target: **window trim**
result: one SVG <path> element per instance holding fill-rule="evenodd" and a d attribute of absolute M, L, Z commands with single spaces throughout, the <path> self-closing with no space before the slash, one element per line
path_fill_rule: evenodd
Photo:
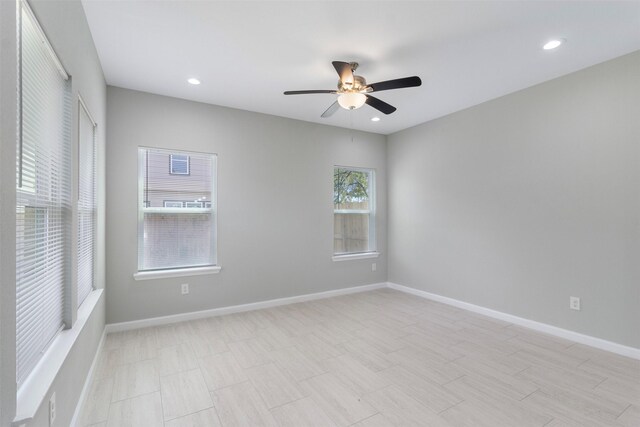
<path fill-rule="evenodd" d="M 335 204 L 333 209 L 334 217 L 334 228 L 335 226 L 335 214 L 368 214 L 369 220 L 368 250 L 359 252 L 334 252 L 332 255 L 332 261 L 341 261 L 370 258 L 374 258 L 379 256 L 379 252 L 377 252 L 376 227 L 376 195 L 377 191 L 376 186 L 376 168 L 370 168 L 339 165 L 337 164 L 333 166 L 333 177 L 336 169 L 345 169 L 358 172 L 368 173 L 369 209 L 370 210 L 356 209 L 335 209 Z"/>
<path fill-rule="evenodd" d="M 145 202 L 144 187 L 145 183 L 140 171 L 147 166 L 145 162 L 145 157 L 142 150 L 166 152 L 170 155 L 174 154 L 183 153 L 190 159 L 191 155 L 205 155 L 211 158 L 212 175 L 211 198 L 210 203 L 217 203 L 217 167 L 218 154 L 211 152 L 200 152 L 196 151 L 146 146 L 138 146 L 138 213 L 138 236 L 137 240 L 138 248 L 138 257 L 136 271 L 133 275 L 135 280 L 145 280 L 163 277 L 178 277 L 194 275 L 218 273 L 221 269 L 218 263 L 218 255 L 217 238 L 218 234 L 217 221 L 218 216 L 217 211 L 212 208 L 182 208 L 146 207 Z M 140 228 L 144 226 L 144 212 L 187 213 L 211 213 L 212 228 L 210 243 L 213 255 L 212 264 L 187 266 L 164 269 L 140 270 L 143 260 L 144 252 L 141 248 Z"/>
<path fill-rule="evenodd" d="M 193 267 L 158 270 L 151 270 L 139 271 L 133 274 L 134 281 L 140 281 L 164 278 L 183 277 L 202 275 L 215 274 L 219 273 L 223 267 L 216 265 L 214 266 L 207 266 Z"/>
<path fill-rule="evenodd" d="M 189 176 L 190 174 L 190 155 L 186 154 L 179 154 L 175 153 L 177 154 L 170 154 L 169 157 L 169 174 L 172 175 L 180 175 Z M 174 155 L 177 155 L 186 157 L 186 159 L 185 160 L 181 160 L 175 159 L 175 162 L 181 162 L 186 161 L 186 173 L 176 172 L 174 172 Z"/>
<path fill-rule="evenodd" d="M 376 251 L 368 252 L 348 253 L 336 255 L 332 256 L 332 261 L 336 262 L 343 261 L 356 260 L 363 259 L 378 258 L 380 255 L 380 253 Z"/>

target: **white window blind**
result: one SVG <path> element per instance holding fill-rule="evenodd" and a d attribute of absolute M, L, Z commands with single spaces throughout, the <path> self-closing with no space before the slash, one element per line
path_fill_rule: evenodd
<path fill-rule="evenodd" d="M 78 288 L 77 295 L 77 302 L 79 307 L 94 287 L 95 249 L 96 223 L 96 214 L 97 210 L 96 197 L 96 125 L 80 97 L 78 110 L 79 118 L 78 146 L 79 166 L 78 219 L 78 245 L 77 284 Z"/>
<path fill-rule="evenodd" d="M 374 171 L 370 169 L 339 167 L 335 166 L 334 171 L 334 255 L 371 252 L 376 250 L 375 237 L 375 200 Z"/>
<path fill-rule="evenodd" d="M 185 152 L 145 148 L 139 148 L 139 187 L 138 270 L 143 271 L 206 266 L 216 265 L 215 218 L 215 178 L 216 156 L 211 154 Z M 180 159 L 183 166 L 188 165 L 188 174 L 175 174 L 176 159 Z"/>
<path fill-rule="evenodd" d="M 70 81 L 26 3 L 21 3 L 20 24 L 20 137 L 18 143 L 17 174 L 16 239 L 17 345 L 16 364 L 18 385 L 24 381 L 58 332 L 63 328 L 65 289 L 70 281 L 70 267 L 71 171 L 71 102 Z"/>

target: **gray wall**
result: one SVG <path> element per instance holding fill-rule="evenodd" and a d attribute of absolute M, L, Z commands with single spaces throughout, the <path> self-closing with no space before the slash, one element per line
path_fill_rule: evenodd
<path fill-rule="evenodd" d="M 418 126 L 388 137 L 389 209 L 389 281 L 638 348 L 640 342 L 640 168 L 640 52 L 628 55 Z M 570 295 L 582 297 L 582 311 L 569 311 L 568 302 Z"/>
<path fill-rule="evenodd" d="M 107 200 L 107 324 L 254 302 L 386 281 L 386 137 L 354 131 L 352 140 L 348 130 L 209 105 L 117 88 L 108 87 Z M 218 261 L 223 271 L 215 275 L 135 281 L 132 276 L 137 270 L 137 146 L 218 153 Z M 381 256 L 377 259 L 332 262 L 333 240 L 333 168 L 334 164 L 375 168 L 377 172 L 377 243 Z M 180 296 L 180 283 L 190 283 L 190 295 Z M 370 270 L 372 260 L 379 266 L 375 273 Z"/>
<path fill-rule="evenodd" d="M 16 377 L 15 362 L 16 323 L 15 319 L 16 305 L 16 289 L 15 284 L 16 262 L 15 254 L 16 222 L 15 210 L 16 202 L 15 180 L 16 174 L 16 107 L 17 103 L 16 90 L 17 67 L 16 38 L 16 2 L 0 1 L 0 175 L 0 426 L 7 426 L 14 416 L 16 393 L 15 381 Z"/>
<path fill-rule="evenodd" d="M 1 266 L 2 274 L 0 321 L 2 326 L 0 339 L 1 355 L 0 426 L 9 425 L 15 414 L 15 191 L 16 104 L 16 30 L 15 25 L 16 3 L 11 1 L 0 1 L 0 34 L 2 41 L 2 64 L 0 108 L 2 113 L 1 132 L 2 142 L 0 154 L 2 221 L 0 227 L 0 235 L 2 239 Z M 104 152 L 106 113 L 106 87 L 100 64 L 80 1 L 31 1 L 30 5 L 67 71 L 72 76 L 73 104 L 73 125 L 74 157 L 77 143 L 78 92 L 80 93 L 98 124 L 98 215 L 97 286 L 104 288 Z M 105 298 L 102 297 L 55 379 L 49 393 L 56 391 L 58 411 L 56 425 L 61 426 L 69 424 L 104 327 Z M 48 425 L 48 404 L 44 403 L 39 409 L 31 426 Z"/>

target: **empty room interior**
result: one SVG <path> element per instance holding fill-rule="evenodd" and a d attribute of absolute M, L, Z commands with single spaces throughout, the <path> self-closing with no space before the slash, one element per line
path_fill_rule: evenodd
<path fill-rule="evenodd" d="M 0 239 L 0 427 L 419 426 L 480 427 L 640 426 L 640 1 L 358 1 L 0 0 Z"/>

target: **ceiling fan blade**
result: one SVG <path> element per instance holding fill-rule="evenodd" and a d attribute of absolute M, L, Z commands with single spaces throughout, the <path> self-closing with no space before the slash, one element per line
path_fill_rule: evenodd
<path fill-rule="evenodd" d="M 369 95 L 366 95 L 366 104 L 367 104 L 376 109 L 387 115 L 392 113 L 396 111 L 396 107 L 393 106 L 379 99 Z"/>
<path fill-rule="evenodd" d="M 338 61 L 333 61 L 332 63 L 338 74 L 342 83 L 349 86 L 353 85 L 354 80 L 352 68 L 351 64 L 346 62 Z"/>
<path fill-rule="evenodd" d="M 333 115 L 340 107 L 338 101 L 336 101 L 320 116 L 323 118 L 327 118 Z"/>
<path fill-rule="evenodd" d="M 290 95 L 309 94 L 335 94 L 338 92 L 335 90 L 301 90 L 299 91 L 286 91 L 285 90 L 284 95 Z"/>
<path fill-rule="evenodd" d="M 368 88 L 371 88 L 370 92 L 373 92 L 386 90 L 403 88 L 420 86 L 422 82 L 418 76 L 409 77 L 379 82 L 368 85 Z"/>

